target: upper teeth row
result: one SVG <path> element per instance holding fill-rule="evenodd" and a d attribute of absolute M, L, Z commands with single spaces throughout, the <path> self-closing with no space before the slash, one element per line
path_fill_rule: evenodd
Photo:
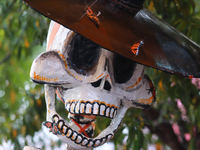
<path fill-rule="evenodd" d="M 68 100 L 67 102 L 66 100 L 65 107 L 66 105 L 66 110 L 73 114 L 83 114 L 96 115 L 103 116 L 111 118 L 111 119 L 115 117 L 117 113 L 117 106 L 111 105 L 112 106 L 108 105 L 107 105 L 104 103 L 99 102 L 95 101 L 91 103 L 90 101 L 85 101 L 87 102 L 83 101 L 78 101 L 72 100 L 74 101 Z"/>
<path fill-rule="evenodd" d="M 96 147 L 101 145 L 104 144 L 104 143 L 109 141 L 114 135 L 110 133 L 103 137 L 99 139 L 93 139 L 81 136 L 83 135 L 79 133 L 72 129 L 66 124 L 64 120 L 57 120 L 59 121 L 55 122 L 58 126 L 58 128 L 60 131 L 62 136 L 67 136 L 65 137 L 69 138 L 77 144 L 87 147 L 91 148 L 92 147 Z"/>

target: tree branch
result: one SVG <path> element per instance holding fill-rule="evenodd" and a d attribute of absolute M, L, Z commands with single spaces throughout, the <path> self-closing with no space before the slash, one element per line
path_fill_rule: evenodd
<path fill-rule="evenodd" d="M 161 123 L 154 126 L 153 126 L 149 124 L 145 124 L 149 129 L 151 133 L 155 133 L 163 142 L 164 143 L 168 145 L 174 150 L 186 150 L 185 146 L 184 146 L 179 142 L 177 137 L 174 132 L 172 128 L 172 125 L 170 123 L 166 122 L 161 122 Z M 158 119 L 159 115 L 159 112 L 156 110 L 152 108 L 148 109 L 144 109 L 143 112 L 146 118 L 147 116 L 148 120 L 154 121 Z"/>
<path fill-rule="evenodd" d="M 6 55 L 0 62 L 0 66 L 1 65 L 10 59 L 11 55 L 12 54 L 10 54 Z"/>

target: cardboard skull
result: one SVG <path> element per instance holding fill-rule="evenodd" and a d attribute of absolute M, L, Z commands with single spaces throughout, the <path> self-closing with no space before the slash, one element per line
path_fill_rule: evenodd
<path fill-rule="evenodd" d="M 144 76 L 144 66 L 139 64 L 120 55 L 107 50 L 103 48 L 82 36 L 69 30 L 61 25 L 52 21 L 49 30 L 47 40 L 47 51 L 39 55 L 34 61 L 31 68 L 30 76 L 33 81 L 40 84 L 45 84 L 45 95 L 47 110 L 47 120 L 44 125 L 51 129 L 49 130 L 69 146 L 75 149 L 86 149 L 99 146 L 110 140 L 112 138 L 119 127 L 128 108 L 132 107 L 147 108 L 155 99 L 155 89 L 151 81 L 146 74 Z M 96 116 L 100 116 L 109 118 L 112 120 L 109 126 L 96 137 L 93 137 L 93 131 L 94 127 L 93 123 L 95 120 Z M 60 99 L 64 104 L 67 111 L 69 112 L 70 122 L 65 121 L 55 110 L 55 94 L 57 94 Z"/>

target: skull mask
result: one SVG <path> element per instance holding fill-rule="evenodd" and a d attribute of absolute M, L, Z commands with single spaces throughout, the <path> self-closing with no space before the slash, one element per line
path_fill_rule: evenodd
<path fill-rule="evenodd" d="M 144 75 L 144 66 L 139 64 L 120 55 L 104 49 L 98 45 L 80 35 L 75 33 L 60 25 L 52 21 L 50 25 L 47 41 L 47 51 L 39 55 L 34 61 L 31 68 L 30 76 L 33 81 L 40 84 L 45 84 L 45 95 L 47 110 L 47 120 L 45 124 L 50 130 L 54 134 L 63 141 L 75 149 L 86 149 L 99 146 L 110 140 L 112 138 L 119 127 L 128 108 L 132 107 L 145 108 L 149 107 L 155 99 L 155 93 L 153 85 L 147 75 Z M 100 116 L 109 118 L 112 120 L 109 126 L 101 132 L 98 136 L 93 138 L 93 123 L 97 115 Z M 62 102 L 63 102 L 71 120 L 69 123 L 62 118 L 55 110 L 55 92 Z"/>

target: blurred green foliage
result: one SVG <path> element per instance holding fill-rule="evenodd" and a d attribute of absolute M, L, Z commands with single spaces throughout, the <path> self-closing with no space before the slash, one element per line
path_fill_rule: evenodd
<path fill-rule="evenodd" d="M 1 0 L 0 3 L 0 144 L 2 139 L 11 140 L 15 145 L 15 150 L 22 149 L 17 137 L 21 136 L 25 137 L 29 135 L 33 136 L 35 132 L 41 129 L 42 122 L 45 121 L 46 109 L 44 98 L 44 91 L 43 86 L 37 85 L 30 81 L 29 74 L 32 61 L 38 54 L 45 50 L 45 42 L 48 28 L 49 20 L 28 7 L 21 0 Z M 149 110 L 144 110 L 132 108 L 127 112 L 122 125 L 112 140 L 114 142 L 116 149 L 133 150 L 147 149 L 150 144 L 154 144 L 158 150 L 168 147 L 175 149 L 172 145 L 174 143 L 180 146 L 180 149 L 196 150 L 200 141 L 200 98 L 199 94 L 200 90 L 196 88 L 194 84 L 192 84 L 190 79 L 168 74 L 161 71 L 150 68 L 146 68 L 146 72 L 153 81 L 156 88 L 157 101 Z M 190 38 L 200 45 L 200 2 L 197 0 L 145 0 L 145 7 Z M 99 117 L 96 121 L 96 135 L 110 124 L 110 119 L 104 120 Z M 175 137 L 180 139 L 175 141 L 170 133 L 172 123 L 177 123 L 182 134 Z M 177 106 L 177 99 L 180 99 L 186 110 L 185 115 Z M 56 106 L 62 116 L 66 115 L 66 111 L 64 110 L 64 106 L 61 104 Z M 185 138 L 185 133 L 189 133 L 192 137 L 188 142 Z M 151 138 L 157 133 L 158 139 Z M 127 133 L 122 132 L 125 128 L 130 132 Z M 150 131 L 146 133 L 144 131 L 147 127 Z M 128 137 L 127 142 L 123 142 L 126 137 Z M 172 139 L 166 137 L 167 133 Z"/>
<path fill-rule="evenodd" d="M 43 110 L 45 110 L 44 97 L 41 90 L 44 87 L 33 84 L 30 80 L 29 73 L 31 64 L 33 60 L 38 54 L 40 52 L 44 51 L 44 47 L 42 46 L 45 42 L 49 21 L 41 15 L 37 13 L 24 4 L 21 0 L 14 1 L 10 0 L 1 0 L 0 3 L 0 141 L 1 143 L 3 138 L 7 140 L 10 139 L 15 143 L 15 149 L 22 149 L 19 148 L 17 136 L 20 135 L 24 136 L 28 134 L 33 136 L 35 131 L 37 131 L 41 128 L 41 124 L 45 117 Z"/>

